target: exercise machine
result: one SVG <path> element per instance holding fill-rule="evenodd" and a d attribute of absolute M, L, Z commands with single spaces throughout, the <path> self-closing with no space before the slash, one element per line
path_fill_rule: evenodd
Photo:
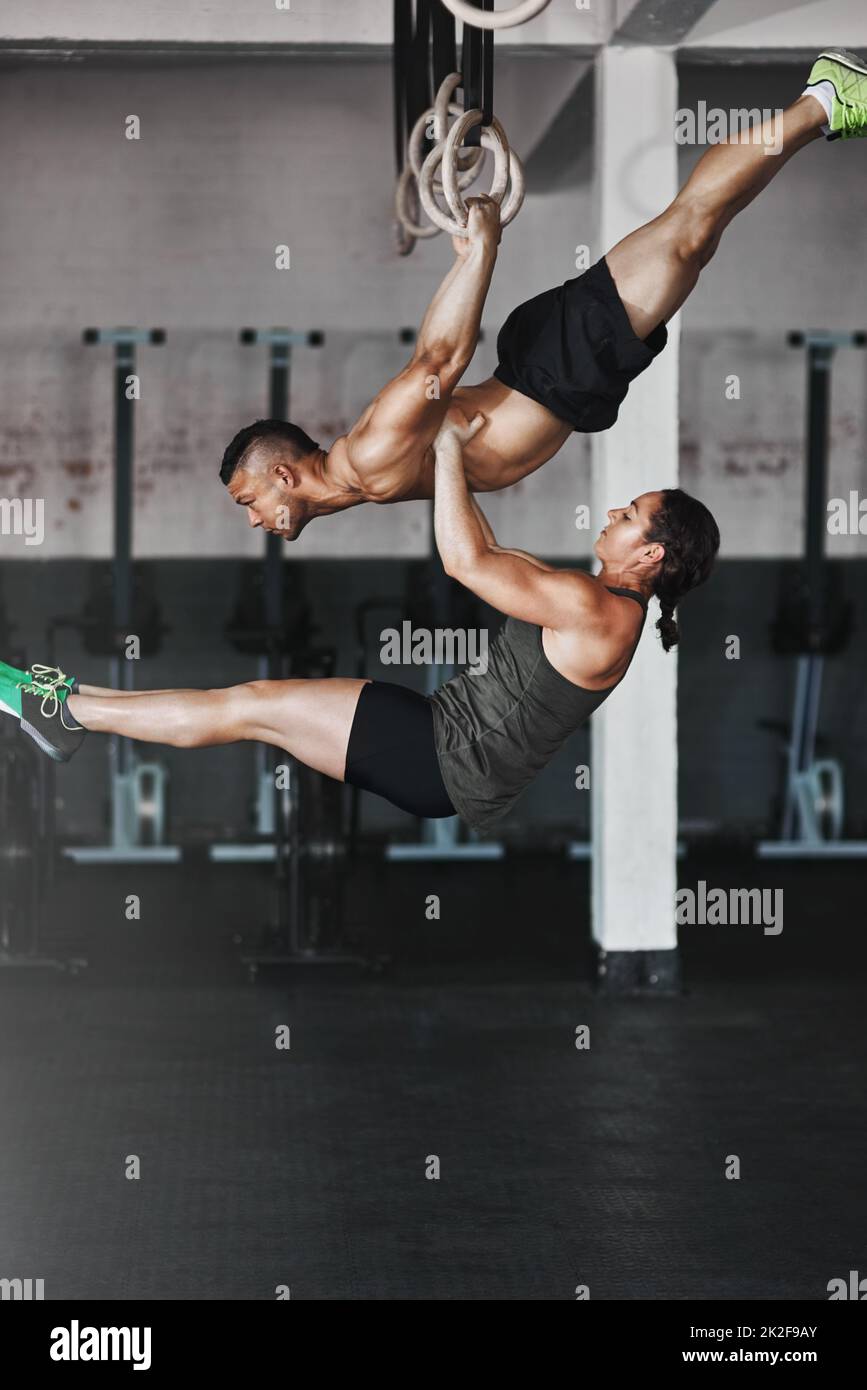
<path fill-rule="evenodd" d="M 266 534 L 263 560 L 246 573 L 237 607 L 226 632 L 236 649 L 258 658 L 258 679 L 282 679 L 285 675 L 285 660 L 290 652 L 309 642 L 309 615 L 301 598 L 289 590 L 289 568 L 283 565 L 284 543 L 278 535 Z M 276 811 L 274 772 L 268 764 L 269 752 L 263 744 L 255 745 L 254 830 L 260 841 L 258 845 L 213 846 L 212 859 L 264 862 L 273 857 Z M 325 341 L 322 332 L 293 333 L 286 329 L 258 330 L 246 327 L 240 331 L 240 342 L 247 346 L 264 344 L 270 346 L 269 391 L 269 419 L 287 419 L 292 346 L 321 347 Z"/>
<path fill-rule="evenodd" d="M 134 414 L 136 396 L 131 390 L 131 380 L 136 374 L 136 347 L 143 345 L 163 345 L 166 337 L 163 329 L 89 328 L 82 333 L 85 345 L 109 345 L 114 347 L 114 516 L 113 557 L 109 566 L 95 566 L 91 572 L 91 586 L 82 618 L 60 617 L 48 625 L 52 650 L 57 629 L 69 626 L 79 631 L 87 653 L 108 660 L 110 688 L 133 690 L 135 663 L 127 658 L 126 647 L 130 636 L 138 638 L 140 658 L 157 653 L 165 630 L 156 599 L 145 573 L 133 565 Z M 163 763 L 139 760 L 133 741 L 113 734 L 107 741 L 109 768 L 109 841 L 101 846 L 66 847 L 64 854 L 78 864 L 123 863 L 178 863 L 181 849 L 166 843 L 168 772 Z"/>
<path fill-rule="evenodd" d="M 829 563 L 824 553 L 827 527 L 827 473 L 832 363 L 838 349 L 867 347 L 867 333 L 838 333 L 790 332 L 788 345 L 806 350 L 807 396 L 805 495 L 805 543 L 803 560 L 796 568 L 784 567 L 778 611 L 771 632 L 775 652 L 796 658 L 791 724 L 785 727 L 785 774 L 778 839 L 759 842 L 758 855 L 764 858 L 867 857 L 867 842 L 844 839 L 845 802 L 843 762 L 823 749 L 819 728 L 822 683 L 826 660 L 845 651 L 852 633 L 852 606 L 843 593 L 839 568 Z M 780 731 L 780 726 L 764 720 L 764 726 Z"/>

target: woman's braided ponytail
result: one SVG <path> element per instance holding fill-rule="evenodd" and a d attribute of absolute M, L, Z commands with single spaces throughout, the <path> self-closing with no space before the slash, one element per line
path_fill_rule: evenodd
<path fill-rule="evenodd" d="M 712 515 L 702 503 L 678 488 L 663 490 L 661 503 L 655 514 L 646 538 L 647 542 L 657 542 L 665 546 L 665 554 L 652 591 L 659 601 L 660 616 L 656 624 L 664 650 L 669 651 L 679 641 L 679 629 L 674 613 L 682 598 L 694 588 L 706 581 L 711 572 L 720 544 L 719 529 Z"/>

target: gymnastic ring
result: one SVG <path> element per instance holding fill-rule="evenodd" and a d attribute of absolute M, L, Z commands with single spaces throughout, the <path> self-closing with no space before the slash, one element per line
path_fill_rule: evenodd
<path fill-rule="evenodd" d="M 412 182 L 415 178 L 413 170 L 410 166 L 406 164 L 397 182 L 395 198 L 395 209 L 399 221 L 408 235 L 416 239 L 428 239 L 439 234 L 442 229 L 439 225 L 431 225 L 423 226 L 416 222 L 409 204 Z"/>
<path fill-rule="evenodd" d="M 490 126 L 482 130 L 482 143 L 488 148 L 493 148 L 484 138 L 487 134 L 497 140 L 507 162 L 509 192 L 504 203 L 505 187 L 501 190 L 497 175 L 498 152 L 495 148 L 495 171 L 494 182 L 489 196 L 501 204 L 501 226 L 506 226 L 514 219 L 523 204 L 525 193 L 525 182 L 522 162 L 510 147 L 504 129 L 495 117 Z M 446 199 L 451 210 L 459 222 L 466 223 L 467 209 L 460 192 L 462 183 L 453 177 L 455 165 L 454 157 L 450 157 L 450 151 L 454 152 L 470 128 L 481 120 L 481 113 L 471 112 L 466 114 L 452 128 L 447 139 L 443 159 L 443 182 Z"/>
<path fill-rule="evenodd" d="M 510 9 L 495 11 L 482 11 L 463 0 L 443 0 L 446 8 L 466 25 L 487 30 L 496 30 L 520 25 L 534 18 L 546 8 L 551 0 L 522 0 Z"/>
<path fill-rule="evenodd" d="M 459 222 L 466 221 L 467 210 L 460 196 L 460 182 L 454 175 L 457 155 L 468 131 L 482 122 L 484 116 L 480 110 L 470 110 L 462 115 L 450 129 L 444 144 L 441 176 L 447 202 L 454 216 Z M 505 194 L 509 177 L 509 143 L 501 124 L 494 118 L 489 127 L 484 127 L 481 132 L 481 143 L 484 148 L 491 149 L 495 156 L 493 181 L 489 196 L 499 203 Z"/>
<path fill-rule="evenodd" d="M 433 197 L 433 175 L 443 158 L 444 146 L 438 145 L 431 153 L 425 163 L 419 183 L 419 194 L 423 208 L 432 221 L 450 234 L 464 237 L 468 235 L 467 224 L 450 218 L 439 208 Z M 501 204 L 500 227 L 506 227 L 515 217 L 523 204 L 525 193 L 525 177 L 522 163 L 514 151 L 510 150 L 508 158 L 510 186 L 508 196 Z M 495 148 L 495 140 L 488 144 L 487 131 L 482 138 L 487 148 Z M 460 198 L 462 208 L 466 206 Z"/>
<path fill-rule="evenodd" d="M 433 108 L 429 108 L 418 119 L 410 136 L 407 147 L 408 158 L 417 177 L 419 177 L 424 156 L 423 150 L 428 128 L 432 120 L 434 125 L 433 143 L 440 143 L 448 137 L 449 129 L 446 122 L 441 135 L 437 133 L 439 124 Z M 485 151 L 481 145 L 459 152 L 458 161 L 460 188 L 469 187 L 478 175 Z M 450 103 L 447 109 L 449 114 L 459 118 L 463 115 L 462 108 L 455 103 Z"/>
<path fill-rule="evenodd" d="M 462 222 L 450 216 L 440 208 L 434 197 L 434 180 L 438 167 L 444 163 L 447 142 L 438 144 L 429 154 L 423 164 L 418 186 L 422 207 L 433 223 L 451 234 L 464 237 L 468 235 L 466 221 Z M 499 202 L 502 198 L 503 188 L 508 182 L 508 172 L 504 180 L 502 170 L 504 161 L 502 147 L 495 137 L 483 130 L 481 139 L 484 146 L 493 150 L 500 166 L 495 168 L 495 177 L 490 196 Z M 461 207 L 466 207 L 461 198 Z M 508 159 L 505 164 L 508 170 Z"/>
<path fill-rule="evenodd" d="M 393 224 L 394 247 L 398 255 L 405 257 L 411 254 L 415 247 L 417 240 L 415 236 L 404 224 L 399 216 L 395 216 Z"/>
<path fill-rule="evenodd" d="M 419 195 L 425 211 L 432 221 L 450 234 L 467 237 L 468 212 L 457 185 L 453 156 L 466 131 L 483 118 L 480 110 L 469 111 L 453 126 L 445 143 L 437 145 L 430 153 L 424 163 L 419 181 Z M 484 147 L 493 151 L 495 158 L 494 178 L 489 196 L 501 205 L 501 226 L 508 225 L 520 209 L 524 198 L 524 176 L 522 163 L 510 148 L 503 127 L 495 118 L 490 127 L 482 128 L 481 139 Z M 446 197 L 454 217 L 450 218 L 440 209 L 433 196 L 434 177 L 441 162 Z M 509 196 L 503 204 L 503 197 L 511 181 Z"/>
<path fill-rule="evenodd" d="M 418 118 L 410 136 L 407 147 L 407 158 L 414 174 L 419 178 L 424 160 L 424 143 L 430 121 L 434 119 L 434 138 L 437 143 L 444 141 L 449 133 L 447 125 L 441 137 L 437 132 L 437 121 L 433 108 L 429 108 Z M 458 175 L 458 187 L 465 190 L 473 183 L 480 173 L 480 165 L 485 153 L 484 147 L 480 146 L 467 152 L 472 155 L 472 159 L 463 165 Z M 461 117 L 463 113 L 458 104 L 451 104 L 447 110 L 454 116 Z M 442 187 L 441 180 L 436 180 L 437 186 Z"/>
<path fill-rule="evenodd" d="M 436 97 L 433 109 L 434 126 L 433 131 L 433 142 L 438 143 L 446 139 L 449 131 L 449 115 L 460 117 L 464 109 L 451 101 L 457 89 L 463 85 L 462 73 L 454 72 L 446 77 L 441 84 Z M 461 152 L 458 167 L 463 171 L 477 168 L 484 156 L 484 148 L 480 145 Z M 462 187 L 469 186 L 466 182 Z"/>

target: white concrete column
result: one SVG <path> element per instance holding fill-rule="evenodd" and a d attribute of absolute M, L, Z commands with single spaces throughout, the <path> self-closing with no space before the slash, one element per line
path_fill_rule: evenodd
<path fill-rule="evenodd" d="M 645 632 L 626 680 L 592 719 L 592 914 L 594 939 L 606 952 L 664 950 L 676 946 L 674 907 L 676 883 L 677 781 L 676 653 L 664 654 L 654 627 L 658 612 L 656 601 L 651 599 Z M 674 138 L 677 82 L 674 54 L 660 49 L 614 47 L 600 51 L 596 73 L 596 193 L 598 214 L 597 247 L 601 254 L 627 234 L 659 213 L 677 192 L 677 164 Z M 627 503 L 641 492 L 676 485 L 678 476 L 678 394 L 679 320 L 670 323 L 668 347 L 633 384 L 613 429 L 592 436 L 592 493 L 595 522 L 602 526 L 606 508 Z"/>

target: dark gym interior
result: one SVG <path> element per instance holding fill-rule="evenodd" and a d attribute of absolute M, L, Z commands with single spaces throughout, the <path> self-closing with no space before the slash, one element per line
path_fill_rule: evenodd
<path fill-rule="evenodd" d="M 572 520 L 582 503 L 603 523 L 602 471 L 636 492 L 650 460 L 713 509 L 724 538 L 713 579 L 685 601 L 677 658 L 612 697 L 608 741 L 581 727 L 491 833 L 417 818 L 256 744 L 186 750 L 91 736 L 67 767 L 49 762 L 7 717 L 0 724 L 0 1284 L 40 1280 L 45 1300 L 198 1301 L 369 1301 L 827 1301 L 830 1283 L 867 1269 L 867 1171 L 864 894 L 867 877 L 867 304 L 862 257 L 867 146 L 807 148 L 733 228 L 681 316 L 661 405 L 640 396 L 649 435 L 622 409 L 623 451 L 608 456 L 576 434 L 558 459 L 484 503 L 508 542 L 557 565 L 593 571 L 592 538 Z M 10 206 L 0 228 L 0 658 L 14 667 L 59 666 L 93 685 L 131 690 L 214 689 L 264 679 L 352 675 L 432 690 L 430 667 L 382 663 L 385 628 L 498 630 L 502 616 L 442 574 L 425 500 L 317 520 L 292 548 L 248 529 L 218 482 L 221 453 L 236 429 L 264 414 L 300 421 L 328 446 L 405 361 L 426 306 L 450 264 L 448 236 L 398 253 L 395 241 L 391 0 L 331 8 L 309 0 L 287 42 L 248 0 L 171 15 L 149 3 L 136 18 L 79 0 L 27 21 L 22 4 L 0 0 L 0 146 Z M 504 240 L 472 375 L 492 371 L 498 327 L 515 303 L 570 275 L 609 198 L 641 220 L 655 191 L 635 170 L 673 150 L 671 131 L 630 125 L 619 153 L 600 139 L 601 64 L 624 52 L 624 12 L 647 24 L 646 0 L 583 7 L 557 0 L 497 47 L 497 110 L 526 159 L 527 200 Z M 830 37 L 867 52 L 867 19 L 854 0 L 759 5 L 664 5 L 668 38 L 637 40 L 664 107 L 779 107 L 799 95 L 814 55 Z M 764 894 L 780 906 L 774 922 L 656 921 L 659 881 L 682 890 Z M 671 715 L 643 727 L 629 776 L 608 772 L 620 710 L 636 709 L 671 694 Z M 31 546 L 8 524 L 21 497 L 45 500 L 45 537 Z M 826 524 L 830 499 L 845 498 L 856 523 L 837 535 Z M 679 147 L 669 172 L 684 180 L 703 151 Z M 598 802 L 575 782 L 582 766 L 606 781 Z M 273 245 L 287 241 L 293 269 L 275 281 Z M 143 122 L 140 147 L 117 134 L 132 112 Z M 670 820 L 666 854 L 654 862 L 647 847 Z M 734 372 L 744 399 L 724 396 Z"/>

